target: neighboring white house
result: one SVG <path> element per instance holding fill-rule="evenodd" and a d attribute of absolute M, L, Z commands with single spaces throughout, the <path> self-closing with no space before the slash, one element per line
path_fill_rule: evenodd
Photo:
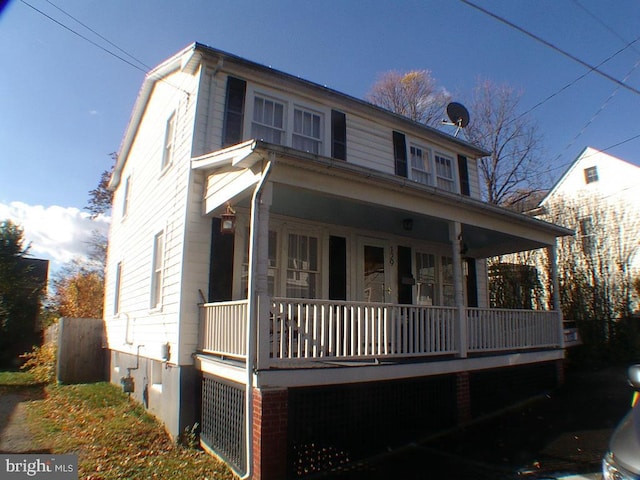
<path fill-rule="evenodd" d="M 607 289 L 612 296 L 627 296 L 621 289 L 632 279 L 640 277 L 640 167 L 588 146 L 575 160 L 540 203 L 536 215 L 540 218 L 546 218 L 575 231 L 577 238 L 566 237 L 560 240 L 557 254 L 566 256 L 569 262 L 586 262 L 590 271 L 601 280 L 606 280 L 611 287 Z M 631 309 L 638 309 L 637 299 L 632 298 Z"/>
<path fill-rule="evenodd" d="M 227 461 L 242 476 L 264 479 L 296 478 L 397 445 L 426 432 L 460 423 L 561 381 L 564 354 L 560 311 L 489 310 L 486 257 L 545 247 L 554 259 L 556 237 L 571 233 L 568 229 L 481 202 L 477 160 L 488 153 L 441 131 L 417 123 L 331 89 L 203 45 L 192 44 L 147 74 L 126 130 L 111 183 L 114 195 L 106 278 L 105 320 L 111 359 L 111 377 L 155 413 L 173 436 L 198 422 L 203 446 Z"/>

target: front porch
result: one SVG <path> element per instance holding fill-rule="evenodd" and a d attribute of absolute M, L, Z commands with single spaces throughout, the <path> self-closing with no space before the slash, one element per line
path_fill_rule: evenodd
<path fill-rule="evenodd" d="M 516 353 L 562 350 L 563 328 L 560 316 L 557 311 L 492 309 L 487 308 L 427 306 L 322 300 L 279 298 L 269 298 L 269 315 L 260 316 L 257 339 L 256 370 L 320 367 L 341 367 L 438 360 L 443 361 L 472 357 L 509 355 Z M 200 353 L 209 356 L 243 362 L 247 359 L 247 332 L 249 305 L 248 300 L 202 304 L 200 308 Z"/>

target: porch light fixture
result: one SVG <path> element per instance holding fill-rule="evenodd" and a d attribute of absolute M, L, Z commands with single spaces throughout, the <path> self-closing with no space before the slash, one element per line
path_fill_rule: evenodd
<path fill-rule="evenodd" d="M 226 206 L 226 212 L 221 215 L 221 223 L 220 230 L 222 234 L 233 234 L 235 231 L 236 219 L 235 210 L 229 205 Z"/>
<path fill-rule="evenodd" d="M 407 231 L 411 231 L 413 228 L 413 219 L 411 218 L 404 218 L 402 222 L 403 229 Z"/>

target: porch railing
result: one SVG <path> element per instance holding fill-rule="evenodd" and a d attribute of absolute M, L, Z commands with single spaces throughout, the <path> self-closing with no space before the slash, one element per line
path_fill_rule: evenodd
<path fill-rule="evenodd" d="M 343 301 L 272 298 L 267 328 L 260 328 L 263 336 L 260 340 L 259 350 L 267 349 L 271 364 L 304 361 L 342 361 L 352 359 L 378 359 L 400 357 L 420 357 L 457 354 L 461 352 L 457 341 L 465 336 L 458 335 L 458 310 L 452 307 L 381 304 Z M 558 348 L 561 344 L 558 313 L 550 311 L 514 310 L 465 308 L 467 329 L 464 353 L 483 353 L 529 349 Z M 238 358 L 246 358 L 246 344 L 248 305 L 247 299 L 241 301 L 206 304 L 201 306 L 201 320 L 200 351 Z"/>
<path fill-rule="evenodd" d="M 210 353 L 225 356 L 246 358 L 246 344 L 248 309 L 248 300 L 213 303 L 201 305 L 200 310 L 200 342 L 199 349 L 205 353 Z"/>
<path fill-rule="evenodd" d="M 559 314 L 553 311 L 496 309 L 467 308 L 468 352 L 490 352 L 521 349 L 547 348 L 560 346 Z"/>
<path fill-rule="evenodd" d="M 346 359 L 353 358 L 439 355 L 456 353 L 455 338 L 455 308 L 441 307 L 428 307 L 351 302 L 273 298 L 270 319 L 270 357 L 276 359 Z"/>

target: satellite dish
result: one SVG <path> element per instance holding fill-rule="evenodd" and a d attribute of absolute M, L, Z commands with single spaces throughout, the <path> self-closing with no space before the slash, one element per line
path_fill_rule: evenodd
<path fill-rule="evenodd" d="M 447 115 L 450 119 L 450 123 L 443 119 L 443 124 L 457 127 L 454 136 L 457 136 L 460 130 L 468 125 L 469 121 L 469 113 L 467 109 L 461 104 L 457 102 L 452 102 L 447 105 L 446 109 Z"/>

